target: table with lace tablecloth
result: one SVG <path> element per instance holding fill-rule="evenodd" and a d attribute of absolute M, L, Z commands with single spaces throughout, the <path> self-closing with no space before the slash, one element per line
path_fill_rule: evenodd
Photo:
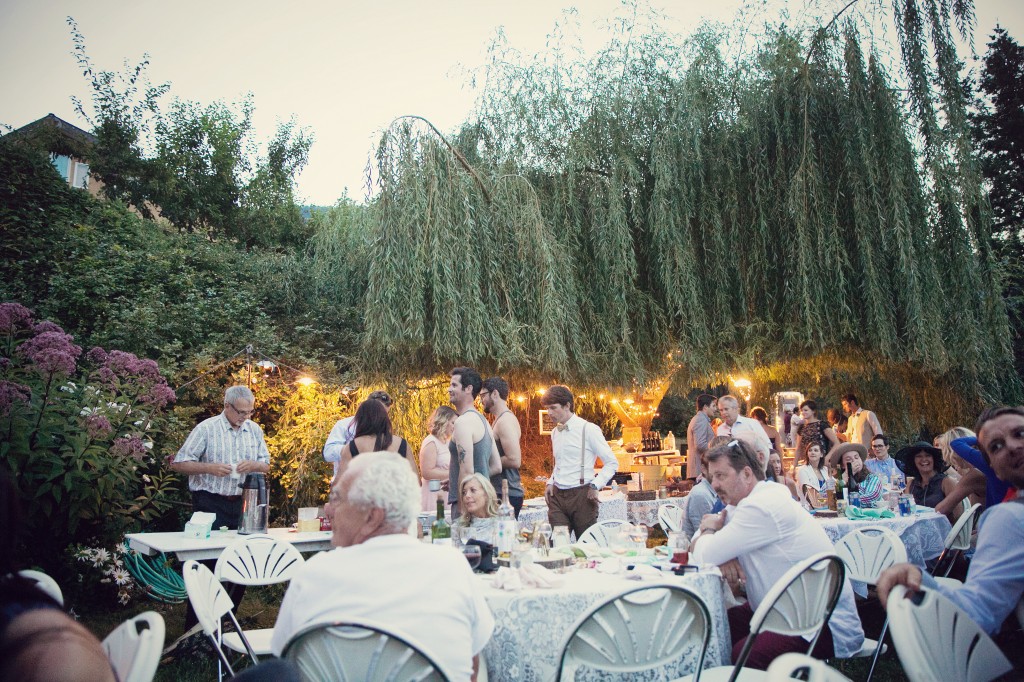
<path fill-rule="evenodd" d="M 833 544 L 849 532 L 867 526 L 881 526 L 893 531 L 900 536 L 906 547 L 909 561 L 924 568 L 926 560 L 937 557 L 943 549 L 946 536 L 952 528 L 946 516 L 930 511 L 909 516 L 897 516 L 885 519 L 850 520 L 845 517 L 818 520 Z"/>
<path fill-rule="evenodd" d="M 560 648 L 571 627 L 585 610 L 600 600 L 621 591 L 640 586 L 644 583 L 613 574 L 604 574 L 592 569 L 575 569 L 561 575 L 563 582 L 561 586 L 549 589 L 525 589 L 518 592 L 503 591 L 490 586 L 490 577 L 478 577 L 495 620 L 495 630 L 484 651 L 489 681 L 547 681 L 553 679 Z M 727 664 L 732 653 L 723 597 L 723 582 L 717 573 L 694 573 L 679 578 L 667 572 L 660 580 L 677 583 L 694 591 L 704 600 L 711 616 L 712 631 L 704 667 Z M 699 651 L 692 647 L 663 669 L 653 671 L 648 675 L 618 676 L 590 669 L 581 669 L 576 679 L 595 680 L 630 679 L 673 679 L 693 672 Z"/>
<path fill-rule="evenodd" d="M 665 504 L 672 503 L 682 507 L 685 505 L 685 497 L 668 498 L 645 501 L 627 501 L 622 493 L 612 493 L 608 491 L 602 491 L 599 496 L 599 521 L 615 519 L 626 519 L 632 523 L 638 523 L 652 528 L 658 524 L 658 509 Z M 547 521 L 548 510 L 542 498 L 533 498 L 525 501 L 519 517 L 519 522 L 522 527 L 531 528 L 536 521 Z"/>

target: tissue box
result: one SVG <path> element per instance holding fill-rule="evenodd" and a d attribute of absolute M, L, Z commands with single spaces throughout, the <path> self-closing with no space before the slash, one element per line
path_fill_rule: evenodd
<path fill-rule="evenodd" d="M 186 538 L 199 539 L 206 539 L 210 537 L 211 533 L 212 525 L 216 518 L 215 513 L 203 512 L 195 512 L 189 521 L 185 524 L 184 535 Z"/>

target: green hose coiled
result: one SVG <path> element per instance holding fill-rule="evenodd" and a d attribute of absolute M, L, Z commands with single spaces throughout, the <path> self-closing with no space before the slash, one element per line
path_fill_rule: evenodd
<path fill-rule="evenodd" d="M 125 565 L 138 584 L 145 586 L 148 596 L 156 601 L 167 603 L 181 603 L 186 599 L 187 595 L 182 577 L 170 566 L 170 562 L 164 554 L 150 558 L 134 552 L 128 552 L 124 554 Z"/>

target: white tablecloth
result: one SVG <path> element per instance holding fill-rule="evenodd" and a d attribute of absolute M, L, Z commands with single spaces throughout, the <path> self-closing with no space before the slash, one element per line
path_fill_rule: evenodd
<path fill-rule="evenodd" d="M 632 523 L 638 523 L 650 527 L 656 526 L 658 522 L 658 508 L 667 503 L 671 503 L 681 506 L 685 505 L 685 497 L 659 499 L 648 501 L 626 501 L 624 494 L 602 491 L 599 497 L 599 521 L 614 519 L 626 519 Z M 547 506 L 543 504 L 543 498 L 532 498 L 525 501 L 519 517 L 521 527 L 531 528 L 536 521 L 547 521 Z"/>
<path fill-rule="evenodd" d="M 936 557 L 942 552 L 946 535 L 951 529 L 951 524 L 945 516 L 934 512 L 929 512 L 905 517 L 898 516 L 888 519 L 852 520 L 842 517 L 835 519 L 819 519 L 831 542 L 835 543 L 843 536 L 859 527 L 872 526 L 880 526 L 890 529 L 900 536 L 906 547 L 909 561 L 924 568 L 926 560 Z"/>
<path fill-rule="evenodd" d="M 644 583 L 587 569 L 576 569 L 562 575 L 564 581 L 562 586 L 554 589 L 529 589 L 518 592 L 497 590 L 490 586 L 490 577 L 478 576 L 496 623 L 492 638 L 484 650 L 489 678 L 492 682 L 511 681 L 550 681 L 553 677 L 561 646 L 571 627 L 586 609 L 602 598 L 626 589 L 639 586 Z M 731 652 L 728 628 L 723 599 L 723 583 L 718 575 L 697 573 L 679 577 L 666 572 L 660 580 L 678 583 L 698 593 L 707 605 L 712 621 L 712 634 L 704 663 L 706 667 L 728 663 Z M 627 678 L 650 680 L 672 679 L 693 672 L 699 652 L 695 649 L 680 653 L 680 659 L 663 670 L 640 676 L 632 675 Z M 577 679 L 594 680 L 626 679 L 624 677 L 593 670 L 581 670 Z"/>

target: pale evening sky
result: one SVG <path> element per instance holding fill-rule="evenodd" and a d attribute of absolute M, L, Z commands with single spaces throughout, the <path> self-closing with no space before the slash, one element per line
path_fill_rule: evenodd
<path fill-rule="evenodd" d="M 87 128 L 71 107 L 71 94 L 88 101 L 88 88 L 75 63 L 66 16 L 73 15 L 85 37 L 89 54 L 98 69 L 121 71 L 125 60 L 134 66 L 145 52 L 150 54 L 149 76 L 153 83 L 171 82 L 170 96 L 206 103 L 219 99 L 237 101 L 250 91 L 254 94 L 256 135 L 263 140 L 271 135 L 277 122 L 293 116 L 316 135 L 307 167 L 299 179 L 300 200 L 321 205 L 333 204 L 347 187 L 350 198 L 362 200 L 364 168 L 382 129 L 401 114 L 426 116 L 443 131 L 453 130 L 469 113 L 476 93 L 465 85 L 465 70 L 481 66 L 496 29 L 503 26 L 509 45 L 528 55 L 543 50 L 546 38 L 564 8 L 574 6 L 589 50 L 603 44 L 603 27 L 622 5 L 616 0 L 523 0 L 501 3 L 478 0 L 417 0 L 271 2 L 264 0 L 181 0 L 171 3 L 94 0 L 83 3 L 60 0 L 0 0 L 0 123 L 18 127 L 50 113 Z M 743 0 L 652 0 L 668 17 L 662 28 L 687 36 L 703 20 L 730 22 Z M 1019 0 L 975 0 L 978 21 L 974 47 L 981 53 L 997 20 L 1020 42 L 1024 39 L 1024 4 Z"/>

